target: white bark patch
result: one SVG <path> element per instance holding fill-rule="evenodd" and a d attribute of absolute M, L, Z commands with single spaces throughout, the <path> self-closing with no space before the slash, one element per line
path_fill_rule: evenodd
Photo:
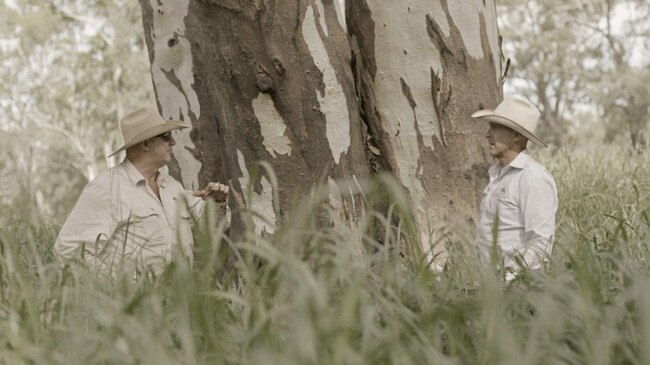
<path fill-rule="evenodd" d="M 499 45 L 499 38 L 497 22 L 497 15 L 495 1 L 487 1 L 484 9 L 483 10 L 483 15 L 485 22 L 487 35 L 491 50 L 495 66 L 496 79 L 499 84 L 501 81 L 502 70 L 501 63 L 501 51 Z"/>
<path fill-rule="evenodd" d="M 427 32 L 426 14 L 436 21 L 444 18 L 445 14 L 441 6 L 432 7 L 430 1 L 420 0 L 406 3 L 401 1 L 369 2 L 375 25 L 375 53 L 377 69 L 377 75 L 375 80 L 376 104 L 380 117 L 388 131 L 398 167 L 397 176 L 400 181 L 410 192 L 419 225 L 423 230 L 427 227 L 428 208 L 425 204 L 426 191 L 421 181 L 421 174 L 417 169 L 420 156 L 419 132 L 425 146 L 433 150 L 435 137 L 439 134 L 438 123 L 434 109 L 431 91 L 431 69 L 442 77 L 442 69 L 439 51 L 432 42 Z M 408 86 L 415 102 L 415 113 L 403 91 L 400 79 Z"/>
<path fill-rule="evenodd" d="M 317 30 L 313 10 L 310 5 L 306 11 L 305 18 L 302 25 L 302 30 L 304 39 L 308 46 L 315 64 L 322 73 L 325 87 L 324 95 L 317 94 L 321 112 L 323 113 L 326 119 L 326 134 L 335 163 L 339 163 L 342 154 L 346 152 L 350 146 L 350 123 L 349 114 L 346 96 L 342 87 L 339 83 L 323 42 Z"/>
<path fill-rule="evenodd" d="M 481 34 L 481 17 L 484 19 L 487 37 L 491 51 L 495 66 L 496 81 L 501 82 L 501 55 L 499 46 L 496 7 L 494 0 L 487 0 L 484 5 L 483 0 L 466 0 L 464 1 L 452 1 L 448 2 L 448 6 L 451 18 L 456 25 L 460 32 L 466 49 L 469 55 L 477 59 L 484 58 L 485 56 L 483 49 Z"/>
<path fill-rule="evenodd" d="M 191 127 L 182 130 L 174 131 L 174 138 L 177 144 L 174 148 L 173 151 L 174 156 L 177 161 L 179 166 L 184 187 L 190 190 L 196 190 L 200 189 L 198 178 L 198 175 L 202 166 L 201 162 L 195 158 L 191 151 L 194 150 L 195 146 L 190 136 Z M 174 119 L 174 116 L 169 116 L 163 112 L 163 117 L 170 119 Z"/>
<path fill-rule="evenodd" d="M 153 26 L 151 34 L 153 42 L 152 76 L 158 101 L 162 109 L 162 116 L 167 119 L 176 120 L 181 120 L 190 126 L 192 121 L 190 112 L 198 119 L 200 115 L 200 107 L 197 95 L 193 88 L 194 80 L 192 69 L 193 65 L 190 43 L 185 37 L 185 28 L 184 19 L 188 12 L 189 0 L 150 0 L 150 4 L 153 10 Z M 190 153 L 195 147 L 190 137 L 190 127 L 174 134 L 178 146 L 174 150 L 174 155 L 180 166 L 183 183 L 187 189 L 198 189 L 198 175 L 202 164 Z M 173 83 L 167 76 L 177 79 Z"/>
<path fill-rule="evenodd" d="M 407 4 L 397 1 L 381 3 L 369 2 L 375 22 L 375 54 L 378 71 L 376 79 L 377 95 L 381 102 L 377 103 L 381 119 L 389 124 L 391 135 L 395 135 L 399 129 L 399 138 L 405 146 L 409 146 L 414 154 L 418 149 L 417 132 L 422 136 L 424 145 L 433 150 L 434 140 L 439 133 L 437 120 L 432 100 L 430 70 L 442 74 L 442 69 L 439 51 L 432 43 L 427 32 L 426 14 L 430 15 L 435 20 L 445 15 L 430 13 L 431 7 L 428 1 L 411 2 Z M 400 78 L 408 86 L 416 106 L 412 108 L 403 92 Z"/>
<path fill-rule="evenodd" d="M 448 1 L 449 14 L 461 34 L 462 39 L 468 54 L 474 58 L 479 59 L 484 58 L 480 28 L 480 21 L 481 13 L 483 8 L 482 4 L 482 0 Z"/>
<path fill-rule="evenodd" d="M 439 0 L 432 2 L 432 8 L 430 13 L 433 19 L 437 24 L 440 28 L 445 36 L 449 37 L 451 33 L 450 28 L 447 18 L 447 16 Z"/>
<path fill-rule="evenodd" d="M 319 22 L 324 33 L 327 38 L 328 35 L 328 31 L 326 23 L 324 7 L 321 0 L 320 0 L 315 1 L 315 2 L 318 12 L 318 14 Z"/>
<path fill-rule="evenodd" d="M 261 180 L 262 188 L 262 192 L 258 193 L 253 190 L 252 196 L 246 198 L 252 200 L 247 203 L 251 210 L 256 213 L 253 217 L 254 230 L 259 237 L 264 232 L 270 234 L 274 232 L 277 219 L 273 205 L 272 186 L 266 177 L 262 176 Z M 246 166 L 245 159 L 240 150 L 237 150 L 238 162 L 242 177 L 239 179 L 241 188 L 246 192 L 250 182 L 250 177 Z"/>
<path fill-rule="evenodd" d="M 329 199 L 329 203 L 338 216 L 332 216 L 331 221 L 338 233 L 342 235 L 343 239 L 347 243 L 346 247 L 352 251 L 353 257 L 361 258 L 362 250 L 362 240 L 357 229 L 358 225 L 355 219 L 356 217 L 355 193 L 353 190 L 353 183 L 359 184 L 355 174 L 352 178 L 337 183 L 332 177 L 328 177 Z M 346 194 L 349 199 L 345 201 L 342 194 Z M 362 191 L 359 185 L 357 192 Z"/>
<path fill-rule="evenodd" d="M 333 207 L 335 211 L 341 213 L 343 209 L 343 200 L 338 186 L 335 181 L 332 177 L 328 177 L 329 197 L 329 204 Z"/>
<path fill-rule="evenodd" d="M 347 25 L 345 11 L 345 0 L 337 0 L 334 5 L 336 9 L 337 18 L 339 23 L 346 33 L 347 33 Z"/>
<path fill-rule="evenodd" d="M 259 122 L 264 145 L 268 152 L 274 157 L 276 157 L 276 153 L 281 154 L 286 154 L 291 155 L 291 142 L 285 135 L 286 127 L 286 123 L 276 108 L 273 100 L 270 95 L 261 92 L 252 102 L 255 115 Z"/>

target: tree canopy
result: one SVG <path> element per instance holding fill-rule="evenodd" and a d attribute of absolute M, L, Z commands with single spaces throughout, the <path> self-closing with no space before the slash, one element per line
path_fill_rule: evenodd
<path fill-rule="evenodd" d="M 633 146 L 647 145 L 650 99 L 647 86 L 650 82 L 650 59 L 648 55 L 650 51 L 650 3 L 642 0 L 614 0 L 567 2 L 559 0 L 510 0 L 501 2 L 499 9 L 501 34 L 503 39 L 505 57 L 510 58 L 512 62 L 508 87 L 512 91 L 524 94 L 535 101 L 540 109 L 544 120 L 542 133 L 550 141 L 558 145 L 566 143 L 568 139 L 582 134 L 594 138 L 593 130 L 602 130 L 605 141 L 626 140 Z"/>
<path fill-rule="evenodd" d="M 36 208 L 51 214 L 63 213 L 69 209 L 68 204 L 59 204 L 71 200 L 70 194 L 76 197 L 79 189 L 110 162 L 104 158 L 117 142 L 117 120 L 125 112 L 147 101 L 153 102 L 151 80 L 146 59 L 146 51 L 138 3 L 125 0 L 87 1 L 54 0 L 43 1 L 0 2 L 0 17 L 4 20 L 0 26 L 0 50 L 2 66 L 0 70 L 0 92 L 7 97 L 0 98 L 0 130 L 4 160 L 0 172 L 4 182 L 3 201 L 9 204 L 14 196 L 26 202 L 20 206 Z"/>

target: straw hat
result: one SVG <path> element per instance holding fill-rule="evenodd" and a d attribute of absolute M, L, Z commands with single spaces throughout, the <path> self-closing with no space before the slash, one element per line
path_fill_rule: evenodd
<path fill-rule="evenodd" d="M 120 121 L 120 128 L 124 141 L 124 145 L 106 157 L 112 156 L 145 140 L 172 130 L 187 128 L 189 126 L 177 121 L 168 121 L 163 119 L 156 110 L 148 107 L 143 107 L 132 112 L 123 117 Z"/>
<path fill-rule="evenodd" d="M 535 135 L 535 132 L 540 115 L 539 110 L 533 105 L 522 97 L 516 96 L 506 96 L 496 109 L 492 110 L 485 109 L 475 112 L 471 117 L 483 119 L 502 125 L 518 132 L 534 143 L 539 146 L 548 147 L 540 138 Z"/>

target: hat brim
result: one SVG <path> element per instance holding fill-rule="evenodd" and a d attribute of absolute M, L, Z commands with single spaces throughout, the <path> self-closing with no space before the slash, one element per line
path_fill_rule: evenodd
<path fill-rule="evenodd" d="M 535 144 L 541 147 L 548 147 L 546 143 L 541 140 L 541 139 L 531 132 L 527 130 L 514 121 L 508 118 L 506 118 L 498 114 L 493 110 L 484 109 L 476 112 L 472 114 L 472 118 L 483 119 L 504 126 L 516 131 L 524 136 L 529 140 Z"/>
<path fill-rule="evenodd" d="M 167 132 L 174 130 L 188 128 L 189 126 L 180 122 L 174 121 L 166 121 L 166 123 L 157 125 L 145 130 L 134 136 L 130 140 L 125 142 L 124 145 L 113 152 L 106 157 L 110 157 L 139 143 L 148 139 Z"/>

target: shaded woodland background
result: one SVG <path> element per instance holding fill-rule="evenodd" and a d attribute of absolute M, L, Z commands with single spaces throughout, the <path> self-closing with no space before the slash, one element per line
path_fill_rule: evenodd
<path fill-rule="evenodd" d="M 120 117 L 137 106 L 155 103 L 141 21 L 141 12 L 137 2 L 122 0 L 80 1 L 62 0 L 34 1 L 6 0 L 0 4 L 0 49 L 2 66 L 0 70 L 0 199 L 3 222 L 20 217 L 45 216 L 61 223 L 82 187 L 101 170 L 118 162 L 103 156 L 120 142 L 116 126 Z M 536 0 L 524 1 L 505 0 L 497 2 L 503 54 L 509 65 L 504 88 L 506 93 L 518 93 L 529 97 L 542 112 L 541 136 L 555 148 L 596 149 L 606 144 L 621 144 L 640 150 L 647 150 L 650 109 L 650 3 L 643 0 L 562 1 L 558 0 Z"/>

